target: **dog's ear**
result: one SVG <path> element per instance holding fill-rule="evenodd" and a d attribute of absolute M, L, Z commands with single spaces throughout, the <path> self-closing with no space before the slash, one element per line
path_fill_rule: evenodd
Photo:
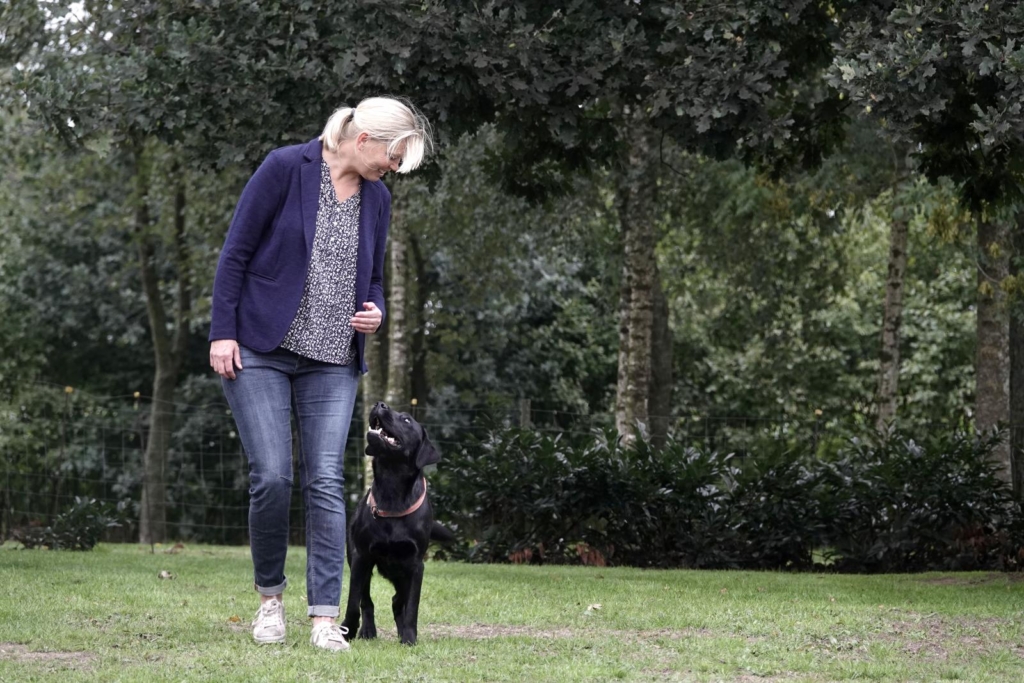
<path fill-rule="evenodd" d="M 424 430 L 422 440 L 415 456 L 415 464 L 417 468 L 421 470 L 427 466 L 439 462 L 440 458 L 440 454 L 433 445 Z"/>

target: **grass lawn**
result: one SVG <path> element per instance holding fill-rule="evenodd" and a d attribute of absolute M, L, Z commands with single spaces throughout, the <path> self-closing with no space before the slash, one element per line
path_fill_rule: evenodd
<path fill-rule="evenodd" d="M 288 643 L 280 645 L 255 646 L 247 630 L 258 601 L 251 589 L 251 566 L 246 547 L 188 546 L 174 554 L 138 546 L 103 545 L 88 553 L 19 550 L 10 545 L 0 547 L 0 681 L 388 681 L 709 681 L 1024 681 L 1024 577 L 995 574 L 941 574 L 868 576 L 475 565 L 428 562 L 420 612 L 420 643 L 412 649 L 398 644 L 390 614 L 390 585 L 378 577 L 374 581 L 380 640 L 355 642 L 349 653 L 331 654 L 310 648 L 304 596 L 304 550 L 293 547 L 288 559 Z"/>

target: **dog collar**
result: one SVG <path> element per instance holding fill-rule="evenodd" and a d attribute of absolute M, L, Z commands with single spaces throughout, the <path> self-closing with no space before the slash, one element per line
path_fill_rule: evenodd
<path fill-rule="evenodd" d="M 392 518 L 407 516 L 420 508 L 426 499 L 427 489 L 427 483 L 425 477 L 422 477 L 423 485 L 423 491 L 421 495 L 413 505 L 404 511 L 398 512 L 391 512 L 380 509 L 377 505 L 373 494 L 372 485 L 367 500 L 367 504 L 370 508 L 372 516 L 376 519 L 383 517 Z"/>

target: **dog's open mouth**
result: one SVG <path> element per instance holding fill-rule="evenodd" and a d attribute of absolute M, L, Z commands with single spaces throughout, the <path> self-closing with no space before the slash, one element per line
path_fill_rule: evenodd
<path fill-rule="evenodd" d="M 388 444 L 395 447 L 400 446 L 400 440 L 390 435 L 384 430 L 380 420 L 374 418 L 371 422 L 369 431 L 378 436 Z"/>

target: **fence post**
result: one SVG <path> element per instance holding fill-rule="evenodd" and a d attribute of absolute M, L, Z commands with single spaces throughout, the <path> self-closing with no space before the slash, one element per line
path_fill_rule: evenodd
<path fill-rule="evenodd" d="M 812 444 L 812 455 L 816 457 L 817 455 L 818 447 L 820 436 L 820 431 L 821 419 L 824 412 L 820 409 L 815 409 L 814 412 L 815 417 L 813 429 Z"/>
<path fill-rule="evenodd" d="M 10 476 L 11 468 L 11 464 L 8 457 L 4 454 L 0 459 L 4 462 L 5 474 L 5 484 L 3 500 L 1 502 L 3 507 L 0 513 L 0 545 L 6 541 L 11 530 L 12 521 L 10 511 L 12 505 Z"/>
<path fill-rule="evenodd" d="M 528 429 L 531 427 L 531 400 L 528 398 L 521 398 L 519 402 L 519 423 L 521 428 Z"/>

